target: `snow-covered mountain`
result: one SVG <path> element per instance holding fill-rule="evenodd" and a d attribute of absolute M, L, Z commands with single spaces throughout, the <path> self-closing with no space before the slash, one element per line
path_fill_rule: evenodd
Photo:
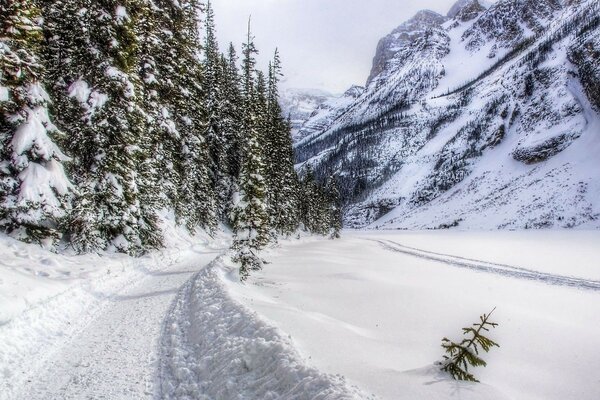
<path fill-rule="evenodd" d="M 299 167 L 310 164 L 319 178 L 337 175 L 347 207 L 345 217 L 347 225 L 389 228 L 434 228 L 456 226 L 476 228 L 600 227 L 600 91 L 600 6 L 596 0 L 501 0 L 491 5 L 474 0 L 460 0 L 445 17 L 428 11 L 419 13 L 380 42 L 367 89 L 351 103 L 331 112 L 336 118 L 295 145 Z"/>
<path fill-rule="evenodd" d="M 385 70 L 386 63 L 391 60 L 398 51 L 425 35 L 427 31 L 433 28 L 439 28 L 448 18 L 430 10 L 421 10 L 414 17 L 403 23 L 388 35 L 381 39 L 377 45 L 376 54 L 373 60 L 373 65 L 367 83 L 367 87 L 371 81 Z"/>
<path fill-rule="evenodd" d="M 354 85 L 342 95 L 338 97 L 332 97 L 319 105 L 302 123 L 297 130 L 293 130 L 292 134 L 295 142 L 297 142 L 316 134 L 317 135 L 328 129 L 335 120 L 339 117 L 363 94 L 365 88 Z"/>
<path fill-rule="evenodd" d="M 286 118 L 289 117 L 292 125 L 292 137 L 295 142 L 302 138 L 298 133 L 305 121 L 309 119 L 314 112 L 324 103 L 328 101 L 336 98 L 336 96 L 323 90 L 315 89 L 307 89 L 289 88 L 282 91 L 280 95 L 280 103 L 283 114 Z"/>

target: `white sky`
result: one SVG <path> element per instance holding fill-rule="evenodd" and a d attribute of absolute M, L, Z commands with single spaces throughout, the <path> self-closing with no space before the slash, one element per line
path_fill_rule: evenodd
<path fill-rule="evenodd" d="M 223 51 L 232 41 L 238 50 L 245 37 L 248 16 L 252 14 L 252 23 L 255 42 L 260 52 L 259 61 L 262 68 L 266 66 L 275 48 L 279 48 L 286 77 L 283 86 L 287 87 L 324 89 L 336 93 L 341 93 L 354 84 L 364 85 L 369 73 L 378 40 L 421 9 L 430 9 L 445 15 L 456 0 L 212 0 L 219 42 Z"/>

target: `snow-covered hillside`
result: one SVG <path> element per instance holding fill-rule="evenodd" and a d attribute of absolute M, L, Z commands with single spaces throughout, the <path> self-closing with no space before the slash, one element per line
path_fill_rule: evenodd
<path fill-rule="evenodd" d="M 331 124 L 296 144 L 298 167 L 310 164 L 319 178 L 336 175 L 348 205 L 345 218 L 348 225 L 388 228 L 435 228 L 457 226 L 479 228 L 600 227 L 600 167 L 597 157 L 600 147 L 600 73 L 600 9 L 597 1 L 585 0 L 501 0 L 490 6 L 472 0 L 459 2 L 442 24 L 430 23 L 427 29 L 401 42 L 393 55 L 387 55 L 380 72 L 372 77 L 364 93 L 344 109 Z"/>

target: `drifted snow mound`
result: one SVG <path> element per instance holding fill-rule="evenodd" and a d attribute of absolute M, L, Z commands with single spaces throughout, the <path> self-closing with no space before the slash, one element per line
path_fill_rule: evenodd
<path fill-rule="evenodd" d="M 232 299 L 227 293 L 223 279 L 235 279 L 233 270 L 228 271 L 222 260 L 218 259 L 210 266 L 200 272 L 182 288 L 164 324 L 162 340 L 162 355 L 159 370 L 159 381 L 157 397 L 164 399 L 262 399 L 312 399 L 316 400 L 361 399 L 372 398 L 349 386 L 342 377 L 324 374 L 306 364 L 294 348 L 292 342 L 280 331 L 261 320 L 256 314 Z"/>

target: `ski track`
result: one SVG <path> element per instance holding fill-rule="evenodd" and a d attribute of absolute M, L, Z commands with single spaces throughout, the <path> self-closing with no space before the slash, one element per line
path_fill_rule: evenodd
<path fill-rule="evenodd" d="M 54 357 L 44 362 L 31 375 L 15 399 L 39 400 L 96 399 L 125 400 L 153 398 L 159 354 L 158 344 L 164 319 L 181 286 L 198 271 L 198 267 L 208 264 L 217 254 L 205 253 L 191 264 L 177 264 L 165 270 L 149 273 L 137 283 L 122 290 L 106 299 L 106 303 L 88 324 L 81 329 L 60 348 L 53 351 Z M 103 298 L 105 294 L 97 293 L 98 298 Z"/>
<path fill-rule="evenodd" d="M 512 278 L 538 281 L 547 284 L 557 286 L 563 286 L 587 290 L 600 291 L 600 281 L 591 280 L 580 278 L 558 275 L 536 271 L 531 269 L 484 261 L 428 251 L 403 245 L 400 243 L 390 240 L 367 239 L 363 238 L 365 240 L 374 241 L 378 243 L 386 250 L 400 253 L 456 267 L 469 269 L 480 272 L 490 273 Z"/>

